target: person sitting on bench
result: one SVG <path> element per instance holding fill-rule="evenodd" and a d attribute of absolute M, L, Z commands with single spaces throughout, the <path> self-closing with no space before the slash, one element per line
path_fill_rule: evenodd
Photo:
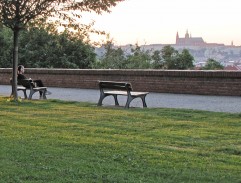
<path fill-rule="evenodd" d="M 24 74 L 24 67 L 23 65 L 19 65 L 18 68 L 18 72 L 17 79 L 20 80 L 26 79 L 30 79 L 32 78 L 27 78 Z M 43 80 L 33 80 L 34 86 L 35 87 L 44 87 L 44 85 L 42 81 Z M 48 91 L 47 90 L 46 95 L 50 95 L 51 93 L 52 92 Z M 41 98 L 42 96 L 42 91 L 39 91 L 40 95 Z"/>

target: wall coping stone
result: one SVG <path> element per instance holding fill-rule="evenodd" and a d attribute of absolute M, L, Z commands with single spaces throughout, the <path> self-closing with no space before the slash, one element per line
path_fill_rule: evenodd
<path fill-rule="evenodd" d="M 202 70 L 165 70 L 143 69 L 56 69 L 36 68 L 26 68 L 25 71 L 28 75 L 39 73 L 37 74 L 55 74 L 53 75 L 59 74 L 64 75 L 62 74 L 69 75 L 111 75 L 120 75 L 147 76 L 170 77 L 192 77 L 215 78 L 241 78 L 241 71 L 234 71 L 212 70 L 208 71 Z M 12 69 L 13 68 L 0 68 L 0 73 L 10 73 L 11 75 Z"/>

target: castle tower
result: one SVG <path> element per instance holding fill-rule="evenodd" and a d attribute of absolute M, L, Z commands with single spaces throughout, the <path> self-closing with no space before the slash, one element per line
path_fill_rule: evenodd
<path fill-rule="evenodd" d="M 187 29 L 185 36 L 186 40 L 187 39 L 189 38 L 189 34 Z"/>
<path fill-rule="evenodd" d="M 179 35 L 177 31 L 176 38 L 176 44 L 178 44 L 179 40 Z"/>
<path fill-rule="evenodd" d="M 205 43 L 202 37 L 192 37 L 191 33 L 187 32 L 189 31 L 187 29 L 185 36 L 186 37 L 179 37 L 178 31 L 176 34 L 176 44 L 179 45 L 197 46 L 200 46 L 207 45 L 207 43 Z M 233 44 L 232 42 L 231 44 Z"/>

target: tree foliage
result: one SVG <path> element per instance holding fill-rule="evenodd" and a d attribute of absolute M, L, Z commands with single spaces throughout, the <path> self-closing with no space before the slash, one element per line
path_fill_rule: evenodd
<path fill-rule="evenodd" d="M 202 67 L 202 70 L 223 70 L 224 68 L 224 66 L 219 63 L 219 62 L 215 60 L 210 58 L 211 59 L 208 59 L 204 67 Z"/>
<path fill-rule="evenodd" d="M 104 0 L 106 1 L 100 0 L 1 0 L 0 7 L 0 15 L 1 15 L 0 19 L 3 24 L 12 29 L 20 29 L 25 28 L 28 23 L 32 23 L 36 22 L 41 23 L 46 23 L 50 20 L 56 24 L 65 26 L 80 30 L 84 27 L 81 27 L 82 23 L 78 20 L 82 18 L 81 12 L 95 12 L 99 14 L 103 12 L 110 12 L 110 8 L 114 6 L 119 2 L 124 0 Z"/>
<path fill-rule="evenodd" d="M 5 67 L 3 68 L 11 67 L 12 65 L 12 40 L 12 33 L 7 29 L 2 26 L 0 26 L 0 67 Z"/>
<path fill-rule="evenodd" d="M 163 65 L 162 67 L 166 69 L 176 69 L 181 70 L 190 69 L 194 67 L 193 63 L 194 59 L 194 58 L 189 52 L 187 49 L 183 49 L 181 53 L 180 53 L 172 47 L 168 45 L 169 46 L 164 46 L 162 50 L 161 49 L 161 53 L 163 61 Z"/>
<path fill-rule="evenodd" d="M 49 32 L 42 28 L 31 28 L 27 30 L 23 30 L 19 38 L 20 42 L 19 55 L 19 63 L 25 65 L 26 67 L 37 68 L 39 67 L 44 68 L 78 68 L 82 69 L 91 68 L 94 63 L 96 58 L 96 54 L 94 52 L 94 47 L 90 46 L 91 45 L 85 43 L 81 40 L 73 38 L 69 32 L 64 32 L 60 34 L 49 33 Z M 12 41 L 11 30 L 4 28 L 0 28 L 0 67 L 5 68 L 11 67 L 11 63 L 12 53 L 11 54 L 12 46 Z"/>
<path fill-rule="evenodd" d="M 161 69 L 163 66 L 163 61 L 161 55 L 161 51 L 157 50 L 155 50 L 152 55 L 151 57 L 152 59 L 152 67 L 155 69 Z"/>
<path fill-rule="evenodd" d="M 194 62 L 194 58 L 187 49 L 183 49 L 181 53 L 179 54 L 178 65 L 177 63 L 178 67 L 176 69 L 184 70 L 187 69 L 192 69 L 194 67 L 193 60 Z"/>
<path fill-rule="evenodd" d="M 132 49 L 131 47 L 131 53 L 132 54 L 128 55 L 127 68 L 132 69 L 130 68 L 137 69 L 146 69 L 151 68 L 151 64 L 152 60 L 150 50 L 145 50 L 141 48 L 137 43 Z"/>
<path fill-rule="evenodd" d="M 176 69 L 177 65 L 178 57 L 178 51 L 176 50 L 172 47 L 168 45 L 169 46 L 164 46 L 161 51 L 161 53 L 163 61 L 163 66 L 161 66 L 165 69 Z"/>
<path fill-rule="evenodd" d="M 71 37 L 70 33 L 66 32 L 59 34 L 48 33 L 45 29 L 40 28 L 33 28 L 28 31 L 24 31 L 20 38 L 20 51 L 19 49 L 20 55 L 19 62 L 27 67 L 54 68 L 79 68 L 81 69 L 90 68 L 95 61 L 95 57 L 94 48 L 80 40 Z"/>
<path fill-rule="evenodd" d="M 109 41 L 107 41 L 106 44 L 103 45 L 105 52 L 101 59 L 97 62 L 95 63 L 94 68 L 100 68 L 117 69 L 124 69 L 126 68 L 126 64 L 127 60 L 123 50 L 120 48 L 116 48 L 118 49 L 113 48 L 113 44 L 111 40 Z"/>
<path fill-rule="evenodd" d="M 120 47 L 116 49 L 110 41 L 105 47 L 105 53 L 98 63 L 97 68 L 101 68 L 124 69 L 180 69 L 178 70 L 190 69 L 194 67 L 193 62 L 194 59 L 187 49 L 185 49 L 180 53 L 171 46 L 164 46 L 162 50 L 147 50 L 141 47 L 137 44 L 131 47 L 131 52 L 127 55 Z"/>
<path fill-rule="evenodd" d="M 149 50 L 146 51 L 143 49 L 137 44 L 129 49 L 132 51 L 129 54 L 124 52 L 122 48 L 118 47 L 114 47 L 112 42 L 108 41 L 104 46 L 105 52 L 103 56 L 95 66 L 95 68 L 99 68 L 124 69 L 145 69 L 150 68 L 153 66 L 151 65 L 152 59 L 151 54 Z"/>

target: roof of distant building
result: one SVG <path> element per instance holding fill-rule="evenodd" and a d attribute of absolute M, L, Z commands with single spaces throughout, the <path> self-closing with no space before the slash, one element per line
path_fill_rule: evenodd
<path fill-rule="evenodd" d="M 180 38 L 178 33 L 177 31 L 176 38 L 176 45 L 181 46 L 224 46 L 224 44 L 214 43 L 206 43 L 203 39 L 202 37 L 192 37 L 191 34 L 188 33 L 188 31 L 187 29 L 185 36 L 185 37 Z M 232 41 L 231 46 L 234 46 Z"/>
<path fill-rule="evenodd" d="M 224 70 L 228 70 L 232 71 L 233 70 L 234 71 L 241 70 L 241 67 L 234 65 L 229 65 L 225 67 L 224 66 Z"/>

